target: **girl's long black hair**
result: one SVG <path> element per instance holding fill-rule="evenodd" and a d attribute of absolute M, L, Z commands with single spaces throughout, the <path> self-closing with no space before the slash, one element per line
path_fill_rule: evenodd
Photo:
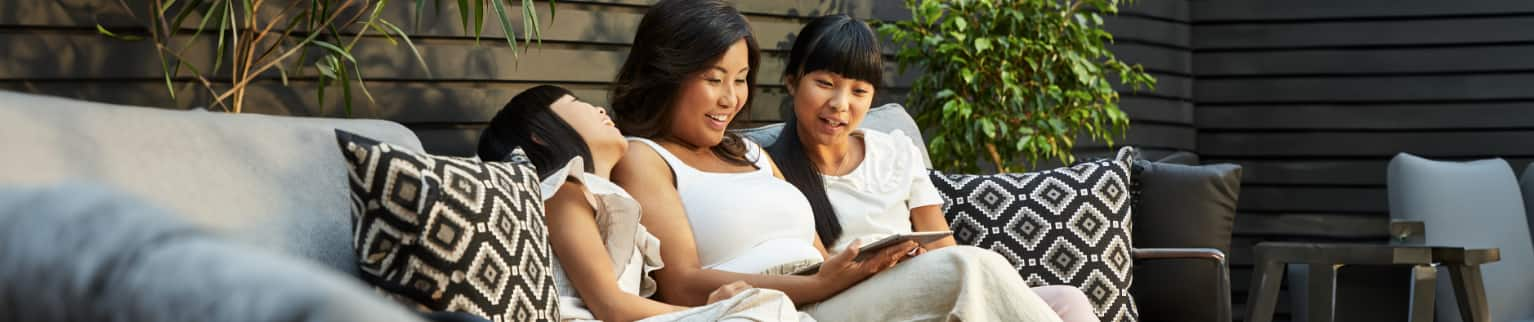
<path fill-rule="evenodd" d="M 824 71 L 838 74 L 843 77 L 865 81 L 878 86 L 883 78 L 883 61 L 877 38 L 869 25 L 845 15 L 830 15 L 817 18 L 805 26 L 796 38 L 790 53 L 783 75 L 789 86 L 795 86 L 804 75 L 816 71 Z M 767 148 L 786 180 L 796 186 L 810 202 L 814 213 L 817 233 L 823 242 L 830 246 L 842 235 L 842 228 L 828 197 L 821 172 L 809 159 L 797 130 L 797 116 L 791 109 L 782 114 L 786 116 L 781 136 L 773 145 Z"/>
<path fill-rule="evenodd" d="M 542 179 L 562 168 L 572 157 L 582 156 L 586 171 L 593 171 L 593 162 L 590 150 L 582 136 L 552 110 L 550 106 L 564 96 L 574 96 L 572 92 L 564 88 L 550 85 L 541 85 L 527 90 L 513 97 L 492 119 L 489 125 L 483 131 L 478 142 L 478 156 L 485 161 L 508 161 L 509 154 L 520 146 L 539 174 Z"/>

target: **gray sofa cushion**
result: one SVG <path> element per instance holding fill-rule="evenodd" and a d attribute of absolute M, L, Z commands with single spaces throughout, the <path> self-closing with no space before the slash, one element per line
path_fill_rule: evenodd
<path fill-rule="evenodd" d="M 250 244 L 319 261 L 337 270 L 355 272 L 356 262 L 350 244 L 350 207 L 345 162 L 336 150 L 333 130 L 339 128 L 419 151 L 421 145 L 411 132 L 397 123 L 375 120 L 347 120 L 181 111 L 123 106 L 0 91 L 0 143 L 6 157 L 0 159 L 0 185 L 43 185 L 74 180 L 99 182 L 158 206 L 168 208 L 197 225 Z"/>
<path fill-rule="evenodd" d="M 1220 164 L 1197 166 L 1136 160 L 1138 171 L 1133 178 L 1139 184 L 1133 212 L 1135 219 L 1132 234 L 1135 248 L 1213 248 L 1229 254 L 1232 229 L 1241 185 L 1242 167 L 1231 164 Z M 1216 307 L 1211 305 L 1181 305 L 1187 303 L 1215 303 L 1219 298 L 1212 277 L 1218 273 L 1209 264 L 1186 261 L 1152 261 L 1137 264 L 1132 289 L 1143 321 L 1215 321 Z"/>
<path fill-rule="evenodd" d="M 0 188 L 0 284 L 0 321 L 416 321 L 417 316 L 376 295 L 350 276 L 300 259 L 212 237 L 181 218 L 127 196 L 94 186 L 68 185 L 44 189 Z"/>
<path fill-rule="evenodd" d="M 871 108 L 860 127 L 866 129 L 871 129 L 887 133 L 897 130 L 903 131 L 920 150 L 926 166 L 931 169 L 931 163 L 925 142 L 917 125 L 909 113 L 899 104 L 892 103 Z M 783 126 L 781 122 L 754 128 L 735 130 L 735 132 L 763 146 L 770 146 L 777 141 Z"/>
<path fill-rule="evenodd" d="M 1424 221 L 1427 244 L 1448 245 L 1478 248 L 1499 247 L 1502 261 L 1482 266 L 1486 292 L 1492 321 L 1534 318 L 1534 276 L 1527 273 L 1534 264 L 1534 245 L 1531 241 L 1523 200 L 1516 178 L 1507 162 L 1501 159 L 1494 159 L 1465 162 L 1450 162 L 1434 161 L 1403 153 L 1391 160 L 1388 170 L 1388 186 L 1390 209 L 1392 218 Z M 1457 307 L 1453 292 L 1448 278 L 1439 278 L 1436 313 L 1439 321 L 1460 321 Z"/>

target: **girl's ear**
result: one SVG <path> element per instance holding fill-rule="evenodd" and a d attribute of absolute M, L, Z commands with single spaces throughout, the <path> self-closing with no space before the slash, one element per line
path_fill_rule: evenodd
<path fill-rule="evenodd" d="M 796 77 L 785 75 L 783 78 L 787 93 L 791 96 L 794 95 L 797 87 L 797 83 L 798 79 Z"/>

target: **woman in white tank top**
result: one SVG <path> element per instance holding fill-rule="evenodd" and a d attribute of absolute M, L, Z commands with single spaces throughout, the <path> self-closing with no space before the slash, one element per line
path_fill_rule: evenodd
<path fill-rule="evenodd" d="M 811 319 L 798 312 L 790 300 L 781 292 L 754 288 L 739 282 L 725 285 L 709 296 L 708 305 L 691 309 L 647 299 L 657 288 L 649 273 L 662 267 L 659 241 L 641 225 L 640 206 L 625 191 L 608 180 L 610 170 L 627 149 L 627 142 L 600 108 L 578 100 L 569 90 L 545 84 L 519 93 L 498 112 L 480 138 L 479 157 L 487 161 L 504 161 L 523 156 L 538 169 L 541 178 L 549 243 L 553 251 L 553 272 L 559 300 L 559 321 L 607 320 L 612 321 L 795 321 Z"/>
<path fill-rule="evenodd" d="M 710 290 L 731 281 L 743 280 L 757 287 L 780 290 L 817 319 L 835 321 L 943 320 L 998 321 L 1060 321 L 1045 303 L 1032 293 L 999 293 L 978 302 L 975 294 L 988 294 L 984 287 L 1003 286 L 1009 281 L 1022 282 L 1014 273 L 994 269 L 995 261 L 941 260 L 970 254 L 927 255 L 930 269 L 910 270 L 895 265 L 917 246 L 910 242 L 884 249 L 867 260 L 855 263 L 856 243 L 832 257 L 814 230 L 814 217 L 807 200 L 778 173 L 771 159 L 756 145 L 726 131 L 727 124 L 747 105 L 759 66 L 757 47 L 743 16 L 718 0 L 683 4 L 664 0 L 645 14 L 614 87 L 612 102 L 618 127 L 628 134 L 639 137 L 613 171 L 613 180 L 638 200 L 645 214 L 643 224 L 667 246 L 660 248 L 666 267 L 656 272 L 660 299 L 672 304 L 691 305 L 702 303 Z M 819 272 L 811 276 L 779 275 L 803 264 L 824 260 Z M 955 290 L 955 281 L 1000 281 L 983 287 Z"/>

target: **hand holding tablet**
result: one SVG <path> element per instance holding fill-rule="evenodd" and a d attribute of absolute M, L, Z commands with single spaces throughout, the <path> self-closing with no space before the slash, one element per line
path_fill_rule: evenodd
<path fill-rule="evenodd" d="M 859 247 L 858 254 L 853 259 L 853 261 L 860 262 L 867 259 L 885 248 L 903 243 L 906 241 L 914 241 L 920 244 L 926 244 L 946 237 L 952 235 L 952 231 L 937 231 L 933 232 L 922 232 L 904 233 L 891 235 L 874 242 Z M 818 272 L 821 264 L 817 263 L 794 272 L 791 274 L 798 275 L 810 275 Z"/>

